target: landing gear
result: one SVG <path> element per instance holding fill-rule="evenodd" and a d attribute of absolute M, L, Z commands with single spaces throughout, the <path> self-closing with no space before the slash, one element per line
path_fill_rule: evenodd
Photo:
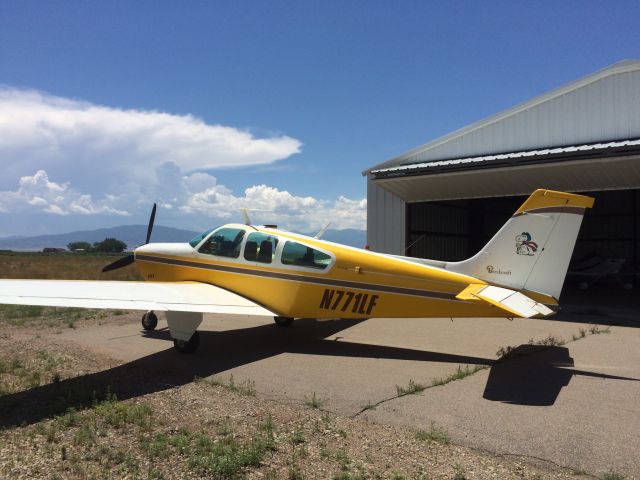
<path fill-rule="evenodd" d="M 280 327 L 289 327 L 292 323 L 294 319 L 290 317 L 283 317 L 278 316 L 274 317 L 275 324 L 279 326 Z"/>
<path fill-rule="evenodd" d="M 147 331 L 151 331 L 155 329 L 158 323 L 158 319 L 156 315 L 153 311 L 147 311 L 142 317 L 141 321 L 143 329 Z"/>
<path fill-rule="evenodd" d="M 202 313 L 198 312 L 193 312 L 173 311 L 169 310 L 166 313 L 167 324 L 172 338 L 174 342 L 174 346 L 177 351 L 184 354 L 194 353 L 198 347 L 200 342 L 199 338 L 199 334 L 197 330 L 202 321 Z"/>
<path fill-rule="evenodd" d="M 188 341 L 176 339 L 173 339 L 175 349 L 179 352 L 183 354 L 190 354 L 194 353 L 197 349 L 199 345 L 199 332 L 196 330 Z"/>

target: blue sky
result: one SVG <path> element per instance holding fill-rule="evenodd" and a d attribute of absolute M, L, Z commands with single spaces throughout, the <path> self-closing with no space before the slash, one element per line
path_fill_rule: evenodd
<path fill-rule="evenodd" d="M 366 184 L 361 171 L 420 144 L 626 58 L 640 58 L 640 4 L 636 1 L 496 1 L 492 2 L 364 1 L 232 1 L 40 2 L 6 0 L 0 3 L 0 162 L 0 235 L 58 232 L 128 223 L 145 223 L 152 201 L 161 202 L 158 223 L 194 229 L 241 218 L 237 208 L 251 206 L 272 211 L 256 214 L 258 222 L 277 219 L 291 228 L 309 230 L 332 218 L 335 227 L 364 227 Z"/>

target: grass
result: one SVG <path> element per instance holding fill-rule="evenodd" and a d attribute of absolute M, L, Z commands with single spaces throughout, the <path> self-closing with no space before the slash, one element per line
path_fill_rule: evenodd
<path fill-rule="evenodd" d="M 432 421 L 429 430 L 418 430 L 415 434 L 415 438 L 418 440 L 435 442 L 447 445 L 450 444 L 450 438 L 446 430 L 443 429 L 436 426 L 435 422 Z"/>
<path fill-rule="evenodd" d="M 42 279 L 67 279 L 90 280 L 143 280 L 134 265 L 105 273 L 100 272 L 103 266 L 123 256 L 118 254 L 84 253 L 62 253 L 48 254 L 37 252 L 0 252 L 0 270 L 2 278 L 21 279 L 37 278 Z"/>
<path fill-rule="evenodd" d="M 346 472 L 344 471 L 333 475 L 332 479 L 335 480 L 364 480 L 368 478 L 368 476 L 362 473 L 357 472 L 359 473 Z"/>
<path fill-rule="evenodd" d="M 96 436 L 92 428 L 88 425 L 82 425 L 75 433 L 73 439 L 73 444 L 86 447 L 93 445 L 96 441 Z"/>
<path fill-rule="evenodd" d="M 3 305 L 0 305 L 0 324 L 5 323 L 9 325 L 20 327 L 36 327 L 40 326 L 55 327 L 76 328 L 76 323 L 81 320 L 89 318 L 102 318 L 110 314 L 105 310 L 61 307 L 50 307 L 19 305 Z"/>
<path fill-rule="evenodd" d="M 453 465 L 454 472 L 454 476 L 453 479 L 456 480 L 467 480 L 465 469 L 463 467 L 460 463 L 457 463 Z"/>
<path fill-rule="evenodd" d="M 257 424 L 254 433 L 244 440 L 238 437 L 229 419 L 223 419 L 215 435 L 186 428 L 175 431 L 152 431 L 152 427 L 158 424 L 149 405 L 119 401 L 115 395 L 109 393 L 104 401 L 95 401 L 91 408 L 81 411 L 71 409 L 51 420 L 36 424 L 32 434 L 44 437 L 45 445 L 58 445 L 58 458 L 63 462 L 79 465 L 78 448 L 82 451 L 81 456 L 84 461 L 92 459 L 111 472 L 114 478 L 137 476 L 141 464 L 137 459 L 141 455 L 150 462 L 178 458 L 183 465 L 195 475 L 210 478 L 242 478 L 248 468 L 260 466 L 266 454 L 277 450 L 274 435 L 275 428 L 273 419 L 269 414 Z M 133 439 L 127 449 L 110 444 L 108 430 L 117 432 L 117 437 L 128 436 Z M 296 443 L 304 442 L 302 427 L 298 427 Z M 149 478 L 163 478 L 161 470 L 154 474 L 148 473 Z"/>
<path fill-rule="evenodd" d="M 202 378 L 196 377 L 194 381 L 214 386 L 221 386 L 231 391 L 247 396 L 254 396 L 257 394 L 254 380 L 248 379 L 240 383 L 236 383 L 232 373 L 228 382 L 224 382 L 213 377 Z"/>
<path fill-rule="evenodd" d="M 124 428 L 130 425 L 136 425 L 144 429 L 150 428 L 151 424 L 152 410 L 148 405 L 142 404 L 131 404 L 120 402 L 114 394 L 107 394 L 107 398 L 103 401 L 95 404 L 93 410 L 97 416 L 102 418 L 107 424 L 117 429 Z"/>
<path fill-rule="evenodd" d="M 326 401 L 317 396 L 316 392 L 314 391 L 310 397 L 305 396 L 304 403 L 307 407 L 315 409 L 319 409 L 323 406 Z"/>
<path fill-rule="evenodd" d="M 148 456 L 151 461 L 158 458 L 165 458 L 168 454 L 170 443 L 169 437 L 163 433 L 157 433 L 155 436 L 147 438 L 143 438 L 141 442 L 141 446 Z"/>
<path fill-rule="evenodd" d="M 463 369 L 459 364 L 455 372 L 443 378 L 434 378 L 432 382 L 432 386 L 440 386 L 445 385 L 451 382 L 456 380 L 460 380 L 476 373 L 489 367 L 481 365 L 475 365 L 471 367 L 467 364 Z"/>
<path fill-rule="evenodd" d="M 341 448 L 336 451 L 335 456 L 335 457 L 343 471 L 348 471 L 350 466 L 352 462 L 351 458 L 348 455 L 345 449 Z"/>
<path fill-rule="evenodd" d="M 611 329 L 610 326 L 602 328 L 597 325 L 593 325 L 587 329 L 583 328 L 579 328 L 578 333 L 572 334 L 572 341 L 575 341 L 584 338 L 588 335 L 605 334 L 611 333 Z M 561 346 L 567 343 L 564 339 L 549 334 L 547 337 L 541 340 L 535 340 L 531 339 L 528 341 L 528 345 L 554 346 Z M 509 346 L 504 347 L 500 347 L 496 353 L 496 355 L 500 360 L 504 360 L 513 355 L 517 347 Z"/>
<path fill-rule="evenodd" d="M 613 472 L 607 472 L 603 474 L 602 473 L 601 480 L 624 480 L 625 476 L 624 475 Z"/>
<path fill-rule="evenodd" d="M 289 441 L 294 445 L 297 445 L 304 444 L 306 441 L 302 427 L 298 425 L 291 433 L 289 437 Z"/>
<path fill-rule="evenodd" d="M 404 387 L 396 384 L 397 397 L 401 397 L 407 395 L 413 394 L 417 394 L 422 392 L 427 388 L 424 385 L 417 383 L 410 379 L 408 385 L 409 386 Z"/>
<path fill-rule="evenodd" d="M 60 375 L 57 370 L 65 363 L 62 357 L 40 349 L 37 354 L 29 357 L 22 353 L 6 357 L 0 359 L 0 397 L 28 389 L 34 388 L 46 383 L 60 381 Z"/>
<path fill-rule="evenodd" d="M 259 466 L 264 456 L 274 447 L 272 442 L 260 435 L 256 435 L 250 440 L 246 442 L 240 442 L 230 435 L 222 438 L 215 439 L 203 433 L 188 434 L 189 446 L 187 463 L 191 469 L 203 476 L 212 476 L 216 478 L 233 478 L 239 475 L 245 468 Z"/>
<path fill-rule="evenodd" d="M 601 328 L 596 325 L 594 325 L 589 328 L 589 333 L 593 335 L 598 334 L 607 334 L 611 333 L 610 325 L 605 328 Z"/>
<path fill-rule="evenodd" d="M 370 401 L 366 404 L 361 406 L 361 411 L 374 410 L 376 409 L 377 405 L 376 403 Z"/>

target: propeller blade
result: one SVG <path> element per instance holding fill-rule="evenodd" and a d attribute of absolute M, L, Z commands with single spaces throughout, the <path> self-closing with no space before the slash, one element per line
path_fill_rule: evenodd
<path fill-rule="evenodd" d="M 148 226 L 147 234 L 145 244 L 149 243 L 153 227 L 155 219 L 157 205 L 154 203 L 151 214 Z"/>
<path fill-rule="evenodd" d="M 135 259 L 134 254 L 131 254 L 127 256 L 119 259 L 109 264 L 102 269 L 103 273 L 110 271 L 127 266 L 133 263 Z"/>

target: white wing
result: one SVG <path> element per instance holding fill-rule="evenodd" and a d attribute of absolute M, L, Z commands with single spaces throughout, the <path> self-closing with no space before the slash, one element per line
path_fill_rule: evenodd
<path fill-rule="evenodd" d="M 274 313 L 243 297 L 213 285 L 195 282 L 164 282 L 106 281 L 38 280 L 0 280 L 0 304 L 10 304 L 111 309 L 122 309 L 191 312 L 256 315 L 261 316 L 276 316 Z"/>

